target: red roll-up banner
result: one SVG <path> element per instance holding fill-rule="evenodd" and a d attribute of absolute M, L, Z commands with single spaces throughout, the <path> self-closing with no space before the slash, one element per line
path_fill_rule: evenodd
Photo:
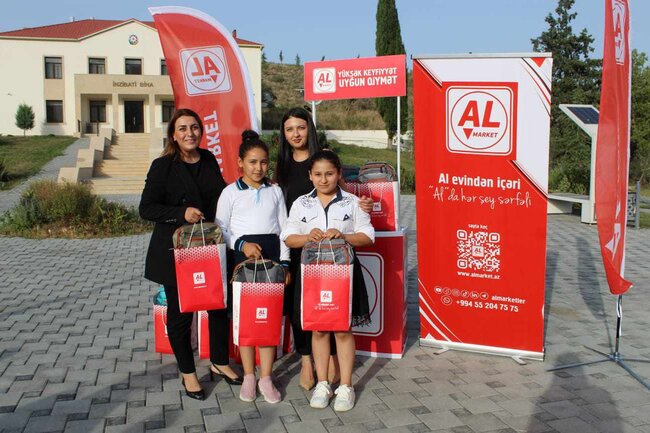
<path fill-rule="evenodd" d="M 420 344 L 447 348 L 540 359 L 544 352 L 544 309 L 551 74 L 552 60 L 548 53 L 414 57 L 414 108 L 418 266 L 421 325 Z"/>
<path fill-rule="evenodd" d="M 227 183 L 234 182 L 239 176 L 239 169 L 237 163 L 237 153 L 243 130 L 248 129 L 258 130 L 253 99 L 253 94 L 247 67 L 238 45 L 228 30 L 211 16 L 194 9 L 182 7 L 151 7 L 150 10 L 159 34 L 173 90 L 176 108 L 190 108 L 201 116 L 204 126 L 204 133 L 199 147 L 207 149 L 215 156 Z"/>
<path fill-rule="evenodd" d="M 624 279 L 626 221 L 627 215 L 627 198 L 629 170 L 630 110 L 630 92 L 631 78 L 629 24 L 630 20 L 629 4 L 627 0 L 605 0 L 605 23 L 601 97 L 596 151 L 595 207 L 601 252 L 610 292 L 617 295 L 623 294 L 631 287 L 632 283 Z"/>

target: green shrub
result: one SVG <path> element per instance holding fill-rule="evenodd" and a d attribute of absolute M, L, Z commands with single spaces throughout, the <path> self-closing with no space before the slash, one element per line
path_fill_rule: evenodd
<path fill-rule="evenodd" d="M 121 204 L 110 202 L 93 194 L 88 185 L 68 183 L 59 184 L 50 180 L 44 180 L 31 183 L 23 193 L 17 206 L 6 213 L 0 220 L 0 234 L 34 237 L 101 237 L 145 232 L 150 229 L 151 224 L 140 219 L 135 210 L 129 209 Z"/>
<path fill-rule="evenodd" d="M 11 175 L 9 173 L 4 161 L 2 161 L 4 160 L 0 161 L 0 190 L 5 185 L 3 184 L 11 179 Z"/>
<path fill-rule="evenodd" d="M 404 166 L 401 166 L 400 173 L 400 189 L 402 193 L 415 194 L 415 173 L 414 169 L 408 169 Z"/>

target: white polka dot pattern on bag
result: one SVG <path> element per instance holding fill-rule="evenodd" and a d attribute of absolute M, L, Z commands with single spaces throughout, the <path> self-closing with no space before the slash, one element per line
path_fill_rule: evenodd
<path fill-rule="evenodd" d="M 174 256 L 177 263 L 188 262 L 193 262 L 198 261 L 218 259 L 219 257 L 218 245 L 209 245 L 205 246 L 187 248 L 174 249 Z"/>
<path fill-rule="evenodd" d="M 314 278 L 318 277 L 328 279 L 343 279 L 350 278 L 352 271 L 352 266 L 350 265 L 318 264 L 320 265 L 303 265 L 303 278 Z"/>
<path fill-rule="evenodd" d="M 284 294 L 284 283 L 259 283 L 243 282 L 242 285 L 242 295 L 265 296 L 280 296 Z"/>
<path fill-rule="evenodd" d="M 356 195 L 360 196 L 365 195 L 374 199 L 380 198 L 379 199 L 383 198 L 383 193 L 393 192 L 393 182 L 372 182 L 374 183 L 357 184 L 357 193 Z"/>

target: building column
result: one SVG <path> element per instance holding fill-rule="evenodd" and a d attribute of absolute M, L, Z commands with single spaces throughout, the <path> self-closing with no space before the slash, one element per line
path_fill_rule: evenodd
<path fill-rule="evenodd" d="M 146 133 L 153 133 L 156 126 L 156 97 L 155 93 L 149 93 L 148 98 L 149 110 L 149 114 L 148 129 L 144 129 Z"/>
<path fill-rule="evenodd" d="M 75 119 L 73 119 L 74 123 L 73 127 L 75 132 L 73 136 L 80 137 L 84 135 L 85 129 L 85 123 L 81 117 L 82 109 L 82 101 L 83 99 L 80 93 L 75 93 Z"/>
<path fill-rule="evenodd" d="M 111 101 L 112 105 L 112 128 L 116 133 L 120 133 L 121 131 L 119 128 L 120 124 L 119 117 L 120 117 L 119 108 L 119 94 L 115 93 L 112 93 Z"/>

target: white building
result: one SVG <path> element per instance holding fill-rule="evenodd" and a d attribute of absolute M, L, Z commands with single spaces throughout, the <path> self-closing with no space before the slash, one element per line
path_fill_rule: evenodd
<path fill-rule="evenodd" d="M 95 132 L 97 127 L 110 126 L 118 133 L 151 133 L 157 128 L 163 128 L 173 111 L 173 94 L 158 35 L 153 22 L 143 22 L 133 19 L 120 21 L 88 19 L 0 33 L 0 134 L 23 134 L 15 125 L 15 113 L 20 103 L 31 105 L 35 114 L 35 128 L 28 133 L 39 135 L 51 134 L 79 136 L 84 133 Z M 261 127 L 261 44 L 236 38 L 248 67 L 254 94 L 258 123 Z"/>

